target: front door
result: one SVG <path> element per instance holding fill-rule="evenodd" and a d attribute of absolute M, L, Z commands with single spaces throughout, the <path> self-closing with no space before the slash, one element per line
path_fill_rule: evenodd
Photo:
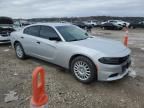
<path fill-rule="evenodd" d="M 59 37 L 55 30 L 51 27 L 47 26 L 41 26 L 40 29 L 40 34 L 39 39 L 37 36 L 37 47 L 35 51 L 39 57 L 45 60 L 47 60 L 51 62 L 53 62 L 53 61 L 56 57 L 57 53 L 59 49 L 58 49 L 59 47 L 58 46 L 60 45 L 60 41 L 52 40 L 49 39 L 52 37 Z"/>

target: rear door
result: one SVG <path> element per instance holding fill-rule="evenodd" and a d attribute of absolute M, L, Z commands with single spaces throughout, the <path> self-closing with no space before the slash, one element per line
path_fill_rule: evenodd
<path fill-rule="evenodd" d="M 35 52 L 36 47 L 37 43 L 36 44 L 37 40 L 37 37 L 39 37 L 40 26 L 38 25 L 34 25 L 36 26 L 31 26 L 24 29 L 23 34 L 23 36 L 20 36 L 22 44 L 22 45 L 24 48 L 25 52 L 29 55 L 35 56 L 36 55 Z"/>

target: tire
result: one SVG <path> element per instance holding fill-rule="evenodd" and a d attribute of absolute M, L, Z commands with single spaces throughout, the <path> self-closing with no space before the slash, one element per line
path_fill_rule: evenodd
<path fill-rule="evenodd" d="M 71 63 L 70 66 L 70 70 L 75 78 L 79 81 L 86 84 L 91 83 L 95 80 L 97 79 L 97 72 L 96 67 L 92 61 L 88 58 L 83 56 L 79 56 L 75 58 L 74 58 Z"/>
<path fill-rule="evenodd" d="M 22 59 L 26 59 L 26 55 L 22 46 L 20 43 L 16 43 L 15 46 L 15 50 L 17 58 Z"/>
<path fill-rule="evenodd" d="M 124 28 L 121 27 L 117 30 L 122 30 Z"/>

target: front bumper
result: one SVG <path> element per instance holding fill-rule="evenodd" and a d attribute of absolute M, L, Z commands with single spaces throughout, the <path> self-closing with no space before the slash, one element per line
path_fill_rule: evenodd
<path fill-rule="evenodd" d="M 122 74 L 118 74 L 117 76 L 113 77 L 109 77 L 105 80 L 108 81 L 112 81 L 121 79 L 128 74 L 129 70 L 130 69 L 126 69 L 126 71 Z"/>
<path fill-rule="evenodd" d="M 5 43 L 10 43 L 10 41 L 9 36 L 6 37 L 0 36 L 0 44 Z"/>
<path fill-rule="evenodd" d="M 98 80 L 103 81 L 112 81 L 121 79 L 126 76 L 129 72 L 129 68 L 131 64 L 131 60 L 130 59 L 128 60 L 124 63 L 120 65 L 106 65 L 106 64 L 102 66 L 104 68 L 102 69 L 100 70 L 102 71 L 98 71 Z"/>

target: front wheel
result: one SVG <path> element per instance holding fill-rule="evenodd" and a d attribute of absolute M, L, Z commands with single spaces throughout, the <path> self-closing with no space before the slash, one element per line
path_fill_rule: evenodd
<path fill-rule="evenodd" d="M 71 63 L 70 67 L 70 71 L 72 72 L 76 79 L 83 83 L 90 83 L 94 81 L 97 77 L 96 71 L 96 67 L 92 61 L 86 57 L 82 56 L 77 56 L 79 57 L 74 58 Z"/>

